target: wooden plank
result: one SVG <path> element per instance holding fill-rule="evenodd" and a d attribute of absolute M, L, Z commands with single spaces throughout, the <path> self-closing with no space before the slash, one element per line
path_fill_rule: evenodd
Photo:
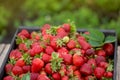
<path fill-rule="evenodd" d="M 1 55 L 3 50 L 5 46 L 5 44 L 0 44 L 0 55 Z"/>
<path fill-rule="evenodd" d="M 0 67 L 1 69 L 1 65 L 2 65 L 6 55 L 7 55 L 7 52 L 10 46 L 10 44 L 6 44 L 4 49 L 0 57 Z"/>
<path fill-rule="evenodd" d="M 117 80 L 120 80 L 120 46 L 118 46 L 118 51 L 117 55 L 118 53 L 117 58 Z"/>

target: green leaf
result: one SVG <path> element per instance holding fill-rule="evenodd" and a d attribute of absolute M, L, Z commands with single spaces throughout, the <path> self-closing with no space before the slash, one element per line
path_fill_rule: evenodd
<path fill-rule="evenodd" d="M 108 36 L 105 38 L 105 42 L 103 43 L 111 43 L 116 41 L 116 38 L 113 36 Z"/>
<path fill-rule="evenodd" d="M 96 41 L 92 40 L 88 40 L 88 41 L 92 46 L 93 47 L 99 47 L 103 45 L 103 42 Z"/>
<path fill-rule="evenodd" d="M 22 80 L 30 80 L 30 73 L 28 73 L 26 74 L 22 77 Z"/>
<path fill-rule="evenodd" d="M 104 33 L 98 30 L 92 29 L 90 29 L 89 32 L 90 32 L 89 37 L 89 39 L 96 41 L 103 42 L 105 37 Z"/>

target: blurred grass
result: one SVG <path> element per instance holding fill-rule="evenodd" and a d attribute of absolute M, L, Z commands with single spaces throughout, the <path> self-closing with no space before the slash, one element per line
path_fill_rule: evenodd
<path fill-rule="evenodd" d="M 107 29 L 111 29 L 116 30 L 117 34 L 118 32 L 118 38 L 120 43 L 120 0 L 16 0 L 8 0 L 6 1 L 0 0 L 0 41 L 2 40 L 6 33 L 7 34 L 8 28 L 12 30 L 12 28 L 16 28 L 21 25 L 28 26 L 41 26 L 46 23 L 48 23 L 54 25 L 58 25 L 63 23 L 66 22 L 67 19 L 69 19 L 75 22 L 78 28 L 90 28 Z"/>

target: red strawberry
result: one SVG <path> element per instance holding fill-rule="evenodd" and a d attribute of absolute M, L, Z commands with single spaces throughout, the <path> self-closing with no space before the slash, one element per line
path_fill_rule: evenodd
<path fill-rule="evenodd" d="M 52 70 L 51 65 L 49 62 L 48 64 L 46 64 L 45 68 L 45 72 L 49 74 L 52 74 Z"/>
<path fill-rule="evenodd" d="M 58 38 L 57 37 L 53 37 L 50 42 L 50 46 L 54 49 L 56 50 L 57 48 L 58 50 L 57 41 Z"/>
<path fill-rule="evenodd" d="M 17 49 L 13 50 L 10 52 L 10 53 L 9 57 L 12 58 L 18 59 L 22 57 L 22 53 Z"/>
<path fill-rule="evenodd" d="M 48 34 L 44 35 L 43 34 L 43 39 L 44 41 L 48 41 L 49 43 L 50 39 L 51 41 L 52 35 Z"/>
<path fill-rule="evenodd" d="M 13 80 L 15 79 L 11 76 L 7 76 L 2 79 L 4 80 Z"/>
<path fill-rule="evenodd" d="M 25 65 L 25 61 L 21 59 L 20 59 L 16 61 L 15 66 L 18 66 L 23 67 Z"/>
<path fill-rule="evenodd" d="M 74 54 L 73 57 L 73 63 L 74 65 L 79 67 L 80 66 L 84 64 L 84 61 L 83 57 L 77 54 Z"/>
<path fill-rule="evenodd" d="M 37 79 L 39 75 L 39 73 L 30 73 L 30 80 L 37 80 Z"/>
<path fill-rule="evenodd" d="M 55 73 L 53 73 L 52 76 L 54 80 L 61 80 L 61 75 L 57 72 Z"/>
<path fill-rule="evenodd" d="M 81 78 L 81 74 L 79 70 L 76 70 L 76 72 L 75 70 L 73 74 L 78 78 Z"/>
<path fill-rule="evenodd" d="M 63 29 L 67 32 L 70 32 L 70 24 L 66 23 L 62 25 Z"/>
<path fill-rule="evenodd" d="M 34 52 L 34 54 L 38 54 L 42 52 L 43 50 L 43 48 L 39 45 L 37 45 L 32 48 Z"/>
<path fill-rule="evenodd" d="M 72 55 L 70 54 L 62 54 L 62 58 L 63 58 L 65 64 L 72 64 Z"/>
<path fill-rule="evenodd" d="M 57 30 L 57 35 L 59 38 L 63 38 L 63 37 L 68 35 L 62 27 L 59 27 Z"/>
<path fill-rule="evenodd" d="M 108 63 L 106 62 L 100 62 L 98 65 L 98 66 L 104 68 L 105 70 L 108 66 Z"/>
<path fill-rule="evenodd" d="M 113 73 L 111 72 L 105 72 L 104 75 L 106 78 L 112 78 L 113 77 Z"/>
<path fill-rule="evenodd" d="M 94 49 L 87 49 L 86 51 L 86 55 L 91 56 L 89 55 L 94 55 L 95 53 Z"/>
<path fill-rule="evenodd" d="M 11 64 L 6 64 L 5 69 L 6 73 L 8 73 L 12 71 L 13 65 Z"/>
<path fill-rule="evenodd" d="M 76 42 L 74 40 L 70 40 L 67 44 L 67 47 L 70 49 L 72 49 L 76 47 Z"/>
<path fill-rule="evenodd" d="M 102 56 L 105 57 L 106 56 L 106 52 L 104 50 L 100 49 L 101 50 L 97 50 L 96 53 L 98 56 Z"/>
<path fill-rule="evenodd" d="M 27 51 L 28 50 L 27 46 L 23 43 L 20 43 L 18 47 L 19 47 L 19 50 Z"/>
<path fill-rule="evenodd" d="M 68 54 L 68 50 L 64 47 L 60 47 L 62 48 L 58 49 L 58 53 L 63 54 Z"/>
<path fill-rule="evenodd" d="M 95 59 L 91 58 L 92 59 L 89 59 L 87 63 L 91 65 L 92 67 L 96 67 L 97 65 Z"/>
<path fill-rule="evenodd" d="M 63 80 L 69 80 L 69 77 L 68 76 L 64 76 L 60 79 Z"/>
<path fill-rule="evenodd" d="M 91 33 L 89 32 L 85 32 L 83 33 L 89 35 Z"/>
<path fill-rule="evenodd" d="M 46 63 L 50 62 L 51 58 L 51 56 L 45 53 L 44 53 L 42 57 L 42 60 Z"/>
<path fill-rule="evenodd" d="M 110 56 L 114 54 L 114 49 L 113 44 L 109 43 L 107 45 L 106 43 L 103 47 L 103 48 L 106 52 L 107 55 Z"/>
<path fill-rule="evenodd" d="M 47 46 L 45 50 L 46 53 L 50 55 L 52 54 L 53 51 L 54 53 L 54 49 L 50 46 Z"/>
<path fill-rule="evenodd" d="M 96 78 L 101 79 L 103 76 L 105 72 L 104 68 L 98 67 L 97 66 L 94 70 L 94 76 L 95 74 Z"/>
<path fill-rule="evenodd" d="M 18 35 L 18 36 L 21 35 L 26 37 L 27 38 L 31 37 L 30 36 L 29 32 L 27 30 L 23 29 Z"/>
<path fill-rule="evenodd" d="M 91 75 L 87 76 L 86 75 L 85 80 L 95 80 L 95 77 L 93 76 L 89 76 Z"/>
<path fill-rule="evenodd" d="M 22 68 L 18 66 L 14 66 L 12 70 L 13 74 L 15 75 L 19 75 L 23 73 L 23 69 Z"/>
<path fill-rule="evenodd" d="M 61 75 L 61 76 L 65 76 L 67 72 L 66 67 L 63 63 L 59 72 Z"/>
<path fill-rule="evenodd" d="M 34 60 L 33 58 L 31 70 L 33 72 L 40 72 L 40 71 L 43 67 L 44 66 L 44 62 L 40 59 L 39 58 L 35 58 Z"/>
<path fill-rule="evenodd" d="M 85 41 L 86 40 L 85 37 L 79 35 L 77 38 L 79 40 L 84 40 Z"/>
<path fill-rule="evenodd" d="M 44 26 L 41 28 L 42 32 L 43 30 L 47 30 L 50 29 L 50 25 L 48 24 L 44 24 L 46 25 L 42 25 Z"/>
<path fill-rule="evenodd" d="M 51 80 L 45 75 L 42 74 L 38 76 L 37 80 Z"/>
<path fill-rule="evenodd" d="M 90 64 L 86 63 L 82 65 L 80 69 L 80 72 L 85 75 L 89 75 L 92 74 L 92 66 Z"/>
<path fill-rule="evenodd" d="M 30 72 L 31 66 L 27 65 L 26 65 L 22 67 L 23 69 L 24 74 L 25 73 Z"/>
<path fill-rule="evenodd" d="M 90 44 L 88 43 L 84 40 L 78 38 L 78 41 L 82 49 L 86 50 L 90 48 L 91 48 Z"/>
<path fill-rule="evenodd" d="M 99 64 L 101 62 L 105 62 L 106 61 L 105 57 L 101 56 L 97 56 L 95 59 L 97 64 Z"/>
<path fill-rule="evenodd" d="M 34 41 L 40 40 L 41 35 L 39 34 L 41 33 L 38 33 L 34 31 L 33 31 L 30 36 L 31 39 L 36 40 Z"/>

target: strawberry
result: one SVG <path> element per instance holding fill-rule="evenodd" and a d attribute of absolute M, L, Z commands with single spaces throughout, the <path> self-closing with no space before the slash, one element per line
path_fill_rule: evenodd
<path fill-rule="evenodd" d="M 63 80 L 69 80 L 69 77 L 68 76 L 64 76 L 60 79 Z"/>
<path fill-rule="evenodd" d="M 45 75 L 42 74 L 38 76 L 37 80 L 51 80 Z"/>
<path fill-rule="evenodd" d="M 57 30 L 57 35 L 59 38 L 63 38 L 63 37 L 68 35 L 62 27 L 59 27 Z"/>
<path fill-rule="evenodd" d="M 33 31 L 30 36 L 31 39 L 35 41 L 36 41 L 40 40 L 41 36 L 41 34 L 34 31 Z"/>
<path fill-rule="evenodd" d="M 45 53 L 44 53 L 42 57 L 42 60 L 46 63 L 50 62 L 51 58 L 51 56 Z"/>
<path fill-rule="evenodd" d="M 4 80 L 13 80 L 15 79 L 11 76 L 7 76 L 2 79 Z"/>
<path fill-rule="evenodd" d="M 25 61 L 21 59 L 20 59 L 16 61 L 15 66 L 18 66 L 23 67 L 25 65 Z"/>
<path fill-rule="evenodd" d="M 110 72 L 105 72 L 104 75 L 106 78 L 112 78 L 113 77 L 113 73 L 109 71 Z"/>
<path fill-rule="evenodd" d="M 43 48 L 39 45 L 37 45 L 32 48 L 34 52 L 34 54 L 38 54 L 42 52 L 43 50 Z"/>
<path fill-rule="evenodd" d="M 62 58 L 63 58 L 65 64 L 72 64 L 72 55 L 70 54 L 62 54 Z"/>
<path fill-rule="evenodd" d="M 86 63 L 82 65 L 80 69 L 80 72 L 85 75 L 89 75 L 92 74 L 92 66 L 90 64 Z"/>
<path fill-rule="evenodd" d="M 37 80 L 37 79 L 39 75 L 39 73 L 30 73 L 30 80 Z"/>
<path fill-rule="evenodd" d="M 91 75 L 87 76 L 86 75 L 85 80 L 96 80 L 94 76 L 89 76 Z"/>
<path fill-rule="evenodd" d="M 27 46 L 23 43 L 20 43 L 18 47 L 19 47 L 19 50 L 27 51 L 28 50 Z"/>
<path fill-rule="evenodd" d="M 12 71 L 13 65 L 8 63 L 7 65 L 6 63 L 5 69 L 6 73 L 8 73 Z"/>
<path fill-rule="evenodd" d="M 106 52 L 104 50 L 100 49 L 101 50 L 97 50 L 96 53 L 98 56 L 102 56 L 105 57 L 106 56 Z"/>
<path fill-rule="evenodd" d="M 33 58 L 31 70 L 33 72 L 40 72 L 40 71 L 43 67 L 44 66 L 44 62 L 40 59 L 39 58 L 35 58 L 34 60 Z"/>
<path fill-rule="evenodd" d="M 27 38 L 31 37 L 30 36 L 29 32 L 27 30 L 23 29 L 18 35 L 19 37 L 21 35 L 26 37 Z"/>
<path fill-rule="evenodd" d="M 53 37 L 50 42 L 50 46 L 54 49 L 56 50 L 57 48 L 58 50 L 57 41 L 58 38 L 57 37 Z"/>
<path fill-rule="evenodd" d="M 104 68 L 105 70 L 108 66 L 108 63 L 106 62 L 100 62 L 98 65 L 98 66 Z"/>
<path fill-rule="evenodd" d="M 70 24 L 66 23 L 62 25 L 63 29 L 67 32 L 70 32 Z"/>
<path fill-rule="evenodd" d="M 68 50 L 64 47 L 60 47 L 62 48 L 58 49 L 58 53 L 63 54 L 68 54 Z"/>
<path fill-rule="evenodd" d="M 18 66 L 14 66 L 12 70 L 12 73 L 15 75 L 19 75 L 23 73 L 23 69 L 22 68 Z"/>
<path fill-rule="evenodd" d="M 70 40 L 67 44 L 67 47 L 70 49 L 72 49 L 76 47 L 76 42 L 74 40 Z"/>
<path fill-rule="evenodd" d="M 22 57 L 22 53 L 17 49 L 13 50 L 10 52 L 10 53 L 9 57 L 12 58 L 18 59 Z"/>
<path fill-rule="evenodd" d="M 95 53 L 94 49 L 87 49 L 86 51 L 86 55 L 91 56 L 89 55 L 94 55 Z"/>
<path fill-rule="evenodd" d="M 52 54 L 53 51 L 54 53 L 54 49 L 50 46 L 47 46 L 45 50 L 46 53 L 50 55 Z"/>
<path fill-rule="evenodd" d="M 98 67 L 97 66 L 94 70 L 94 76 L 95 74 L 96 78 L 101 79 L 104 75 L 105 71 L 104 68 Z"/>
<path fill-rule="evenodd" d="M 90 59 L 89 59 L 87 63 L 91 65 L 92 67 L 96 67 L 97 66 L 96 61 L 96 60 L 92 58 Z"/>
<path fill-rule="evenodd" d="M 114 54 L 113 51 L 114 51 L 113 44 L 109 43 L 108 43 L 104 45 L 103 48 L 108 56 L 110 56 Z"/>
<path fill-rule="evenodd" d="M 63 63 L 59 72 L 61 75 L 61 76 L 65 76 L 67 72 L 66 67 Z"/>
<path fill-rule="evenodd" d="M 24 73 L 30 72 L 31 66 L 27 65 L 26 65 L 22 67 Z"/>
<path fill-rule="evenodd" d="M 43 25 L 43 27 L 41 29 L 42 31 L 50 29 L 50 25 L 48 24 L 47 24 Z"/>
<path fill-rule="evenodd" d="M 57 72 L 55 73 L 53 73 L 52 76 L 54 80 L 61 80 L 61 75 Z"/>
<path fill-rule="evenodd" d="M 75 70 L 73 74 L 78 78 L 81 78 L 81 74 L 79 70 Z"/>
<path fill-rule="evenodd" d="M 105 57 L 101 56 L 97 56 L 95 59 L 97 64 L 99 64 L 101 62 L 105 62 L 106 61 Z"/>
<path fill-rule="evenodd" d="M 82 66 L 84 64 L 84 60 L 83 57 L 77 54 L 74 54 L 73 57 L 73 63 L 74 65 L 80 67 L 78 66 Z"/>
<path fill-rule="evenodd" d="M 47 42 L 48 42 L 52 39 L 52 35 L 48 34 L 44 35 L 43 36 L 43 40 Z"/>
<path fill-rule="evenodd" d="M 86 40 L 80 39 L 78 37 L 78 41 L 82 49 L 86 50 L 91 48 L 90 44 L 85 41 Z"/>
<path fill-rule="evenodd" d="M 49 62 L 48 64 L 46 64 L 45 68 L 45 72 L 49 74 L 52 74 L 52 70 L 51 65 Z"/>

